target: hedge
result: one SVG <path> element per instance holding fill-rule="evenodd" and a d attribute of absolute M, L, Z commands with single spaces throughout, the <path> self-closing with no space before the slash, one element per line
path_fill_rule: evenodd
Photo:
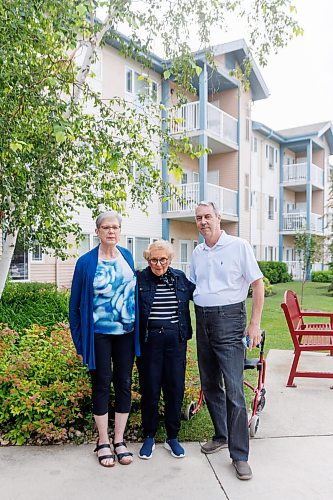
<path fill-rule="evenodd" d="M 312 282 L 316 282 L 329 283 L 333 281 L 333 272 L 329 270 L 324 270 L 320 271 L 313 271 L 311 274 L 311 280 Z"/>
<path fill-rule="evenodd" d="M 39 283 L 35 282 L 23 283 L 7 282 L 2 296 L 0 302 L 0 323 L 4 323 L 14 330 L 21 332 L 26 328 L 30 328 L 34 324 L 43 325 L 49 329 L 55 324 L 59 322 L 67 321 L 68 315 L 68 307 L 69 293 L 66 291 L 58 291 L 55 285 L 48 283 Z"/>
<path fill-rule="evenodd" d="M 258 264 L 264 276 L 268 279 L 271 284 L 283 283 L 285 282 L 292 281 L 292 275 L 288 271 L 286 263 L 282 262 L 270 261 L 258 261 Z"/>

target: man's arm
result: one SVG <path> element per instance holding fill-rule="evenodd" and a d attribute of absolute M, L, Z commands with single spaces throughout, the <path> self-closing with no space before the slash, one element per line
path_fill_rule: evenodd
<path fill-rule="evenodd" d="M 260 344 L 261 340 L 260 326 L 261 318 L 264 302 L 264 284 L 262 279 L 258 279 L 251 284 L 253 290 L 252 301 L 252 309 L 250 322 L 245 331 L 245 335 L 249 335 L 250 339 L 249 349 L 252 350 L 252 348 Z"/>

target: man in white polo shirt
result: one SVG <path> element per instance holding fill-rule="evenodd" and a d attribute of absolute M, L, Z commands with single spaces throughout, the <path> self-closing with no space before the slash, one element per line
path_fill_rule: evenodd
<path fill-rule="evenodd" d="M 215 431 L 213 438 L 201 447 L 203 453 L 210 454 L 228 446 L 232 461 L 239 479 L 246 480 L 252 478 L 252 472 L 248 462 L 249 444 L 247 410 L 243 390 L 244 350 L 242 339 L 244 335 L 249 335 L 249 349 L 261 342 L 260 323 L 264 299 L 264 287 L 261 273 L 250 245 L 246 240 L 226 234 L 220 227 L 221 218 L 215 204 L 203 201 L 196 208 L 196 224 L 205 241 L 195 248 L 192 258 L 190 279 L 196 286 L 193 297 L 196 312 L 198 361 L 202 388 Z M 245 302 L 250 284 L 253 289 L 252 312 L 249 324 L 246 328 L 246 315 Z"/>

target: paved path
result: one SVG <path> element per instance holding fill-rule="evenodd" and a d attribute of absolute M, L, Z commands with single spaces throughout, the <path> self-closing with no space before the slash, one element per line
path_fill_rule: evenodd
<path fill-rule="evenodd" d="M 254 472 L 253 480 L 242 482 L 237 480 L 226 449 L 207 457 L 201 453 L 199 443 L 185 443 L 187 458 L 175 460 L 161 445 L 157 446 L 152 459 L 146 462 L 137 458 L 129 468 L 117 464 L 112 470 L 99 467 L 90 445 L 76 446 L 72 445 L 41 447 L 0 447 L 0 500 L 89 500 L 113 498 L 117 499 L 156 500 L 196 500 L 208 498 L 212 500 L 245 500 L 249 498 L 267 500 L 333 500 L 333 390 L 329 389 L 333 381 L 323 380 L 299 379 L 297 389 L 285 388 L 292 357 L 292 352 L 274 350 L 269 353 L 267 360 L 267 401 L 265 409 L 261 416 L 257 437 L 251 440 L 251 451 L 250 462 Z M 304 356 L 304 365 L 333 371 L 333 359 L 323 354 L 308 354 Z M 130 448 L 136 454 L 139 448 L 139 444 L 133 444 Z"/>

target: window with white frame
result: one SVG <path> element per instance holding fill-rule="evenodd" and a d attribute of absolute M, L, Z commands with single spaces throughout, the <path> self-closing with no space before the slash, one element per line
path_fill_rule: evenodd
<path fill-rule="evenodd" d="M 131 94 L 136 98 L 143 104 L 149 97 L 153 102 L 157 102 L 158 84 L 156 81 L 152 80 L 146 75 L 141 74 L 138 72 L 126 66 L 125 75 L 125 87 L 126 93 Z"/>
<path fill-rule="evenodd" d="M 270 169 L 274 169 L 274 147 L 270 145 L 266 144 L 266 149 L 265 147 L 266 154 L 266 158 L 268 161 L 268 165 Z"/>
<path fill-rule="evenodd" d="M 274 218 L 274 197 L 269 196 L 268 199 L 268 219 L 273 220 Z"/>
<path fill-rule="evenodd" d="M 98 245 L 100 241 L 99 239 L 96 235 L 85 233 L 87 234 L 83 234 L 83 237 L 77 250 L 78 256 L 80 256 L 86 253 L 91 250 Z"/>
<path fill-rule="evenodd" d="M 244 184 L 244 210 L 248 211 L 249 209 L 250 202 L 249 197 L 250 197 L 249 184 L 250 186 L 249 174 L 246 173 L 245 175 Z"/>
<path fill-rule="evenodd" d="M 256 153 L 257 153 L 257 147 L 258 149 L 257 142 L 258 142 L 256 137 L 253 137 L 252 144 L 252 151 Z"/>
<path fill-rule="evenodd" d="M 31 258 L 32 262 L 42 262 L 43 260 L 43 253 L 40 245 L 35 245 L 31 253 Z"/>
<path fill-rule="evenodd" d="M 126 237 L 126 246 L 128 250 L 132 253 L 134 262 L 135 264 L 135 268 L 139 269 L 143 269 L 147 266 L 147 262 L 143 256 L 144 251 L 148 246 L 154 240 L 148 237 Z"/>

